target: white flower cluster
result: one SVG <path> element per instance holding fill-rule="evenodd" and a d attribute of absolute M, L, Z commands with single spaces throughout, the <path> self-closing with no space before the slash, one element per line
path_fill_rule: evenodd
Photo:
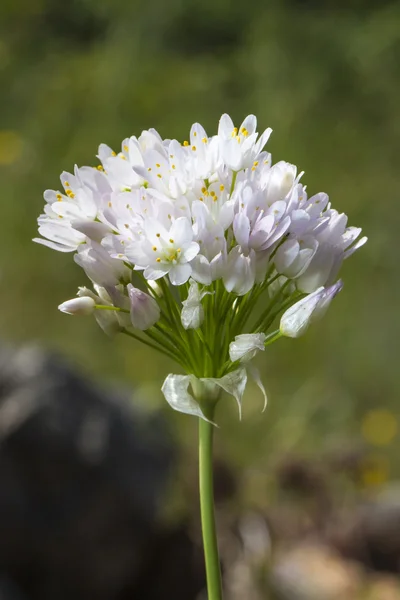
<path fill-rule="evenodd" d="M 165 140 L 153 129 L 123 140 L 120 153 L 101 143 L 98 155 L 100 163 L 97 167 L 75 167 L 74 174 L 64 172 L 61 176 L 62 191 L 47 190 L 44 195 L 46 202 L 44 213 L 38 218 L 40 238 L 34 240 L 62 252 L 75 252 L 74 258 L 94 284 L 96 294 L 82 287 L 79 298 L 61 305 L 63 311 L 84 314 L 96 309 L 96 318 L 106 331 L 150 330 L 156 324 L 160 331 L 151 338 L 174 356 L 183 352 L 177 340 L 165 345 L 159 338 L 161 330 L 172 331 L 178 311 L 182 330 L 195 329 L 211 356 L 210 323 L 201 324 L 208 318 L 218 326 L 222 318 L 231 327 L 220 349 L 222 363 L 229 359 L 228 346 L 242 331 L 261 292 L 266 291 L 275 303 L 250 332 L 265 335 L 278 308 L 286 308 L 314 293 L 319 294 L 334 283 L 342 262 L 366 241 L 365 237 L 358 240 L 361 228 L 347 227 L 347 216 L 331 207 L 327 194 L 319 193 L 309 197 L 295 166 L 282 161 L 272 165 L 271 155 L 263 149 L 271 133 L 269 128 L 258 137 L 256 116 L 249 115 L 238 128 L 226 113 L 220 120 L 217 135 L 211 136 L 197 123 L 191 127 L 189 141 Z M 296 337 L 306 326 L 297 324 L 294 330 L 283 326 L 280 333 Z M 204 364 L 198 370 L 197 377 L 210 370 Z M 232 355 L 237 355 L 237 341 Z"/>

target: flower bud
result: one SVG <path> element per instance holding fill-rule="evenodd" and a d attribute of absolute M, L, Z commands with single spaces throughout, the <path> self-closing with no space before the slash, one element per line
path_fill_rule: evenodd
<path fill-rule="evenodd" d="M 117 315 L 114 311 L 101 309 L 99 310 L 95 310 L 94 315 L 98 324 L 107 335 L 111 337 L 120 331 L 120 327 Z M 81 298 L 90 297 L 94 301 L 96 305 L 100 305 L 111 306 L 113 303 L 106 289 L 96 284 L 94 284 L 95 293 L 86 287 L 79 287 L 78 292 L 78 296 Z"/>
<path fill-rule="evenodd" d="M 127 287 L 131 305 L 131 312 L 130 310 L 131 321 L 134 327 L 143 331 L 153 326 L 160 318 L 160 309 L 156 301 L 147 294 L 130 284 Z"/>
<path fill-rule="evenodd" d="M 253 334 L 243 334 L 236 336 L 234 341 L 230 343 L 229 352 L 230 360 L 233 362 L 240 360 L 242 362 L 246 362 L 252 359 L 258 352 L 265 349 L 265 344 L 266 335 L 263 333 L 255 333 Z"/>
<path fill-rule="evenodd" d="M 87 315 L 92 314 L 95 308 L 95 302 L 92 297 L 85 296 L 72 299 L 64 302 L 57 307 L 62 312 L 73 315 Z"/>
<path fill-rule="evenodd" d="M 200 327 L 204 319 L 204 310 L 201 301 L 204 294 L 201 294 L 197 283 L 192 278 L 190 285 L 187 299 L 182 302 L 181 320 L 182 324 L 185 329 L 196 329 Z"/>
<path fill-rule="evenodd" d="M 295 338 L 299 337 L 305 333 L 311 323 L 322 317 L 325 313 L 330 303 L 343 286 L 340 280 L 336 283 L 328 288 L 321 287 L 292 306 L 282 315 L 280 323 L 280 331 L 282 335 L 289 337 Z"/>

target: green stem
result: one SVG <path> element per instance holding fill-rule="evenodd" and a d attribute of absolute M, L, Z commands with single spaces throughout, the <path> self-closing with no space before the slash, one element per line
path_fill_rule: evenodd
<path fill-rule="evenodd" d="M 219 556 L 217 541 L 214 508 L 213 477 L 212 460 L 213 436 L 214 425 L 202 419 L 199 419 L 199 473 L 200 495 L 201 518 L 207 581 L 208 600 L 222 600 L 222 589 Z"/>

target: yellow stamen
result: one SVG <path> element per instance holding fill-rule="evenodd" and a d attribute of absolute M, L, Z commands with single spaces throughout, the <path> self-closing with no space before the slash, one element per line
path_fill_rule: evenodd
<path fill-rule="evenodd" d="M 196 151 L 197 150 L 196 146 L 193 145 L 191 149 L 193 150 L 191 151 Z"/>
<path fill-rule="evenodd" d="M 161 258 L 159 256 L 156 260 L 157 263 L 160 263 L 161 262 Z"/>
<path fill-rule="evenodd" d="M 185 146 L 189 146 L 189 142 L 185 140 L 182 145 Z"/>
<path fill-rule="evenodd" d="M 201 141 L 205 144 L 209 141 L 208 140 L 206 137 L 203 137 Z"/>
<path fill-rule="evenodd" d="M 156 167 L 159 168 L 160 168 L 161 164 L 160 166 L 160 163 L 156 163 Z"/>
<path fill-rule="evenodd" d="M 152 248 L 155 253 L 157 251 L 157 247 L 156 246 L 152 246 L 154 247 Z"/>
<path fill-rule="evenodd" d="M 123 148 L 124 151 L 128 152 L 129 149 L 127 145 L 124 145 Z"/>
<path fill-rule="evenodd" d="M 222 183 L 220 186 L 220 190 L 221 192 L 224 191 L 225 187 Z"/>
<path fill-rule="evenodd" d="M 116 157 L 117 155 L 115 151 L 112 151 L 111 154 L 113 157 Z"/>

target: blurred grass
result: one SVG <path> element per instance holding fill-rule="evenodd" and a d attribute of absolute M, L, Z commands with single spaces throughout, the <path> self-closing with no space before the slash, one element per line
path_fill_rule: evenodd
<path fill-rule="evenodd" d="M 331 308 L 329 316 L 299 341 L 283 341 L 269 349 L 259 362 L 271 398 L 267 412 L 260 415 L 261 399 L 248 392 L 242 423 L 238 423 L 235 407 L 226 399 L 218 447 L 238 468 L 250 463 L 261 467 L 272 455 L 289 450 L 308 453 L 362 440 L 362 419 L 371 409 L 384 408 L 398 417 L 399 300 L 398 215 L 399 192 L 398 155 L 400 132 L 400 2 L 316 2 L 312 0 L 259 2 L 169 1 L 137 2 L 79 0 L 63 3 L 52 0 L 5 0 L 0 7 L 0 177 L 3 227 L 0 239 L 1 339 L 19 342 L 36 339 L 70 357 L 81 369 L 102 378 L 119 379 L 139 385 L 137 396 L 144 403 L 164 406 L 159 389 L 164 375 L 175 367 L 127 339 L 108 340 L 92 320 L 68 318 L 57 311 L 57 304 L 73 295 L 86 278 L 70 257 L 31 243 L 36 233 L 36 218 L 43 208 L 42 190 L 58 187 L 58 174 L 76 164 L 96 164 L 95 154 L 100 141 L 117 148 L 124 137 L 155 126 L 163 136 L 185 139 L 192 122 L 199 121 L 212 133 L 222 112 L 229 112 L 237 122 L 250 112 L 258 116 L 260 129 L 270 126 L 275 130 L 269 147 L 275 160 L 284 159 L 298 164 L 310 192 L 327 191 L 337 209 L 348 213 L 350 224 L 361 225 L 371 241 L 342 270 L 346 288 Z M 173 414 L 170 419 L 183 442 L 191 444 L 196 423 L 190 418 Z M 395 434 L 380 452 L 390 458 L 390 477 L 399 476 L 399 437 Z"/>

